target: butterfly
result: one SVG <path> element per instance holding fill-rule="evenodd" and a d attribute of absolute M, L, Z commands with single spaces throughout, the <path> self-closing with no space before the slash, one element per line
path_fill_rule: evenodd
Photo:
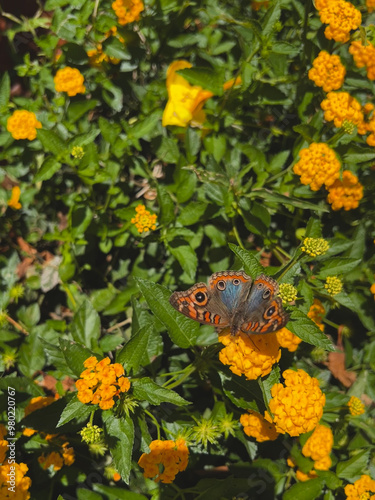
<path fill-rule="evenodd" d="M 249 334 L 263 334 L 277 331 L 285 326 L 289 318 L 282 305 L 282 300 L 276 296 L 278 292 L 278 283 L 271 277 L 261 274 L 254 280 L 243 271 L 229 271 L 214 272 L 211 276 L 208 285 L 204 283 L 197 283 L 187 290 L 174 292 L 170 298 L 171 305 L 177 310 L 186 316 L 203 324 L 210 324 L 220 329 L 229 327 L 232 335 L 242 332 Z"/>

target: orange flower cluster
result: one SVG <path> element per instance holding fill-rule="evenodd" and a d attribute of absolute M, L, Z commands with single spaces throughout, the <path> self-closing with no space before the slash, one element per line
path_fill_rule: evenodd
<path fill-rule="evenodd" d="M 140 14 L 144 9 L 144 5 L 142 0 L 115 0 L 112 4 L 112 8 L 115 12 L 117 17 L 120 25 L 125 25 L 140 19 Z"/>
<path fill-rule="evenodd" d="M 185 470 L 188 464 L 188 458 L 189 452 L 184 439 L 180 438 L 175 441 L 171 440 L 161 441 L 163 440 L 155 440 L 150 443 L 150 453 L 143 453 L 138 462 L 138 463 L 144 470 L 143 474 L 145 478 L 152 478 L 155 482 L 172 483 L 178 472 Z"/>
<path fill-rule="evenodd" d="M 58 92 L 67 92 L 68 96 L 74 96 L 79 93 L 85 93 L 84 78 L 78 69 L 69 67 L 66 67 L 58 70 L 54 78 L 55 90 Z"/>
<path fill-rule="evenodd" d="M 343 208 L 346 211 L 357 208 L 363 196 L 363 186 L 358 180 L 357 176 L 345 169 L 342 176 L 342 180 L 337 179 L 328 189 L 329 192 L 327 200 L 331 205 L 333 210 L 337 211 Z"/>
<path fill-rule="evenodd" d="M 369 13 L 373 12 L 375 8 L 375 0 L 366 0 L 366 6 Z"/>
<path fill-rule="evenodd" d="M 331 55 L 325 51 L 321 51 L 313 62 L 313 68 L 309 69 L 308 75 L 309 79 L 313 81 L 317 86 L 322 87 L 325 92 L 339 89 L 343 84 L 346 71 L 338 55 Z"/>
<path fill-rule="evenodd" d="M 51 452 L 46 456 L 43 454 L 39 456 L 38 461 L 42 466 L 44 470 L 48 469 L 51 466 L 53 466 L 53 470 L 56 471 L 60 470 L 64 465 L 71 466 L 74 462 L 75 458 L 74 449 L 70 447 L 68 442 L 65 442 L 62 446 L 60 452 L 55 451 Z"/>
<path fill-rule="evenodd" d="M 0 466 L 0 498 L 3 500 L 28 500 L 30 497 L 29 489 L 31 485 L 31 479 L 26 476 L 28 469 L 27 465 L 23 463 L 17 463 L 11 464 L 7 463 Z M 11 476 L 11 471 L 10 467 L 15 468 L 12 472 L 12 474 L 15 473 L 15 481 L 14 492 L 9 488 L 10 484 L 8 481 Z"/>
<path fill-rule="evenodd" d="M 16 210 L 18 210 L 22 208 L 22 206 L 20 202 L 19 201 L 21 193 L 21 190 L 19 186 L 13 186 L 11 194 L 11 198 L 8 201 L 8 206 Z"/>
<path fill-rule="evenodd" d="M 316 6 L 319 12 L 321 22 L 328 25 L 326 28 L 324 33 L 326 38 L 341 42 L 347 42 L 350 37 L 350 31 L 356 29 L 360 26 L 362 19 L 360 11 L 354 7 L 351 3 L 344 0 L 337 0 L 323 1 L 325 0 L 316 2 Z"/>
<path fill-rule="evenodd" d="M 310 431 L 316 427 L 323 413 L 323 408 L 325 404 L 325 396 L 320 389 L 318 379 L 309 376 L 302 368 L 295 371 L 288 369 L 283 372 L 284 384 L 278 383 L 271 388 L 271 392 L 272 398 L 269 403 L 269 407 L 273 417 L 266 411 L 265 416 L 266 420 L 275 424 L 276 431 L 280 433 L 287 433 L 291 436 L 296 436 Z"/>
<path fill-rule="evenodd" d="M 250 437 L 254 437 L 258 442 L 270 441 L 276 440 L 279 434 L 276 432 L 275 425 L 265 420 L 263 416 L 259 413 L 250 409 L 249 412 L 240 416 L 240 423 L 243 425 L 245 434 Z"/>
<path fill-rule="evenodd" d="M 307 315 L 312 321 L 314 321 L 321 331 L 324 332 L 325 326 L 322 321 L 325 314 L 325 309 L 323 305 L 319 299 L 315 298 L 314 299 L 313 303 L 311 306 Z"/>
<path fill-rule="evenodd" d="M 144 205 L 138 205 L 135 209 L 136 213 L 135 217 L 131 219 L 131 223 L 135 225 L 139 233 L 145 232 L 156 229 L 157 216 L 156 214 L 152 214 L 148 211 Z"/>
<path fill-rule="evenodd" d="M 354 416 L 358 416 L 364 413 L 365 411 L 365 407 L 361 400 L 358 398 L 354 396 L 352 396 L 347 404 L 348 404 L 349 410 L 351 415 Z"/>
<path fill-rule="evenodd" d="M 333 121 L 335 126 L 339 128 L 343 126 L 344 122 L 349 122 L 358 127 L 358 132 L 362 134 L 366 133 L 366 129 L 364 125 L 364 116 L 361 104 L 347 92 L 329 92 L 326 99 L 322 100 L 321 107 L 324 112 L 324 117 L 326 121 Z"/>
<path fill-rule="evenodd" d="M 46 397 L 42 396 L 35 397 L 31 399 L 29 403 L 25 408 L 25 417 L 37 410 L 45 407 L 48 406 L 54 402 L 58 399 L 59 399 L 59 394 L 58 396 L 57 392 L 55 397 L 49 396 Z"/>
<path fill-rule="evenodd" d="M 334 183 L 337 178 L 338 180 L 341 165 L 335 154 L 334 150 L 324 143 L 313 143 L 307 148 L 303 149 L 299 152 L 300 160 L 294 165 L 293 170 L 295 174 L 300 175 L 300 180 L 303 185 L 310 185 L 311 190 L 316 191 L 324 184 L 327 188 Z"/>
<path fill-rule="evenodd" d="M 90 66 L 94 67 L 99 68 L 101 67 L 103 62 L 114 64 L 119 64 L 120 60 L 120 59 L 113 57 L 111 57 L 104 53 L 102 48 L 102 44 L 98 42 L 95 49 L 91 49 L 87 51 L 87 55 L 89 59 L 89 62 Z"/>
<path fill-rule="evenodd" d="M 330 428 L 322 425 L 317 425 L 312 434 L 308 439 L 302 449 L 302 454 L 306 457 L 310 457 L 314 462 L 314 468 L 318 470 L 329 470 L 332 464 L 330 456 L 333 444 L 333 434 Z"/>
<path fill-rule="evenodd" d="M 277 341 L 279 342 L 280 346 L 289 350 L 289 352 L 294 352 L 297 350 L 298 346 L 302 341 L 301 339 L 289 330 L 288 329 L 284 327 L 276 332 Z"/>
<path fill-rule="evenodd" d="M 219 358 L 222 363 L 229 366 L 230 370 L 237 375 L 241 376 L 243 373 L 248 380 L 254 380 L 270 373 L 274 364 L 278 362 L 281 356 L 280 345 L 277 340 L 276 334 L 272 333 L 263 335 L 248 335 L 242 332 L 234 337 L 228 330 L 219 335 L 219 341 L 226 346 L 220 351 Z"/>
<path fill-rule="evenodd" d="M 373 44 L 368 41 L 366 45 L 363 45 L 362 40 L 352 42 L 349 48 L 349 53 L 352 54 L 355 63 L 358 68 L 366 67 L 367 77 L 371 80 L 375 80 L 375 48 Z"/>
<path fill-rule="evenodd" d="M 110 359 L 107 357 L 98 362 L 97 358 L 93 356 L 84 361 L 84 367 L 87 369 L 81 373 L 80 378 L 76 382 L 76 386 L 78 390 L 77 396 L 80 402 L 84 404 L 90 403 L 99 405 L 102 410 L 112 408 L 115 402 L 114 397 L 128 391 L 130 387 L 130 382 L 128 378 L 124 376 L 124 369 L 122 365 L 118 363 L 110 364 Z"/>
<path fill-rule="evenodd" d="M 360 479 L 357 480 L 354 484 L 345 486 L 344 490 L 348 500 L 374 500 L 375 496 L 370 494 L 375 492 L 375 480 L 371 479 L 371 477 L 367 475 L 362 475 Z"/>
<path fill-rule="evenodd" d="M 18 140 L 23 139 L 34 140 L 37 135 L 37 129 L 42 128 L 42 124 L 36 119 L 36 115 L 32 112 L 25 110 L 16 110 L 12 115 L 7 121 L 7 129 L 11 134 L 14 139 Z"/>

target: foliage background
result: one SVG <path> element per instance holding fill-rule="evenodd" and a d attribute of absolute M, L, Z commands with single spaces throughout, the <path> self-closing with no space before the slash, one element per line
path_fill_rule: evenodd
<path fill-rule="evenodd" d="M 2 77 L 0 88 L 0 120 L 1 290 L 2 406 L 6 407 L 6 390 L 9 385 L 17 390 L 18 457 L 28 465 L 32 480 L 31 497 L 55 498 L 58 492 L 83 499 L 116 498 L 212 498 L 220 494 L 222 498 L 302 498 L 344 498 L 343 487 L 367 469 L 374 474 L 371 442 L 374 438 L 370 408 L 374 399 L 374 298 L 369 289 L 374 279 L 374 152 L 356 132 L 342 134 L 324 119 L 320 105 L 325 93 L 307 78 L 307 71 L 320 50 L 338 53 L 347 69 L 344 88 L 362 102 L 373 98 L 374 84 L 354 65 L 346 45 L 327 40 L 313 3 L 294 0 L 275 1 L 256 11 L 249 2 L 148 0 L 138 22 L 117 28 L 124 41 L 104 35 L 118 22 L 109 1 L 47 0 L 32 17 L 3 12 L 12 63 Z M 174 485 L 159 485 L 144 479 L 136 463 L 156 432 L 150 413 L 162 426 L 165 439 L 173 439 L 178 431 L 194 424 L 191 416 L 218 418 L 232 412 L 236 420 L 248 408 L 261 409 L 263 403 L 258 384 L 232 374 L 218 360 L 217 336 L 212 327 L 200 327 L 172 311 L 167 300 L 171 291 L 184 289 L 217 271 L 243 268 L 252 275 L 259 273 L 259 259 L 269 272 L 296 286 L 300 297 L 291 309 L 306 314 L 315 295 L 321 299 L 326 309 L 325 332 L 336 345 L 341 338 L 346 364 L 336 369 L 325 357 L 317 361 L 311 354 L 314 344 L 327 349 L 329 345 L 311 324 L 288 328 L 305 340 L 295 355 L 284 351 L 279 365 L 264 382 L 269 389 L 286 367 L 299 367 L 318 378 L 328 399 L 323 420 L 335 429 L 334 463 L 332 470 L 307 483 L 297 483 L 285 460 L 295 440 L 284 438 L 272 444 L 255 445 L 238 427 L 235 435 L 210 446 L 192 446 L 188 470 L 178 476 Z M 75 400 L 73 382 L 83 370 L 82 361 L 92 354 L 115 358 L 135 380 L 134 396 L 140 404 L 135 413 L 118 418 L 112 412 L 96 412 L 94 422 L 104 426 L 109 452 L 99 459 L 91 455 L 77 433 L 85 425 L 92 409 Z M 364 186 L 364 196 L 357 210 L 332 212 L 323 189 L 314 193 L 291 171 L 300 150 L 312 142 L 329 142 L 345 167 L 357 175 Z M 202 127 L 162 127 L 162 113 L 168 98 L 164 77 L 169 63 L 184 58 L 194 66 L 182 76 L 215 94 L 204 105 L 207 120 Z M 41 470 L 36 458 L 45 444 L 21 436 L 22 425 L 51 433 L 58 427 L 75 447 L 76 462 L 58 472 Z M 34 141 L 15 141 L 6 129 L 7 119 L 16 108 L 35 112 L 43 127 Z M 85 77 L 86 94 L 72 97 L 55 92 L 53 78 L 57 70 L 66 65 L 78 68 Z M 297 262 L 298 248 L 304 235 L 329 239 L 330 251 L 315 262 Z M 159 217 L 157 230 L 140 235 L 131 221 L 140 202 Z M 24 420 L 24 410 L 32 396 L 60 393 L 60 400 Z M 344 408 L 349 396 L 367 394 L 368 414 L 356 420 L 348 418 Z M 119 64 L 90 65 L 87 52 L 101 41 L 106 55 L 120 59 Z M 339 275 L 344 281 L 344 292 L 333 298 L 323 290 L 323 282 L 328 275 Z M 102 473 L 112 458 L 124 481 L 115 486 Z M 7 207 L 12 185 L 21 187 L 22 210 Z M 364 2 L 358 2 L 370 37 L 375 15 L 367 13 Z M 242 85 L 224 92 L 223 83 L 240 74 Z M 155 388 L 166 383 L 166 374 L 182 373 L 167 381 L 168 395 Z M 85 149 L 82 160 L 71 156 L 74 145 Z M 16 300 L 13 287 L 21 283 L 25 293 Z M 347 370 L 355 374 L 349 385 L 345 382 Z"/>

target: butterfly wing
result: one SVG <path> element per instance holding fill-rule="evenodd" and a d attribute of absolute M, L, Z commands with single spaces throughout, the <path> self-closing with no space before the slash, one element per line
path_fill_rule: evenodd
<path fill-rule="evenodd" d="M 282 300 L 276 296 L 278 292 L 278 283 L 271 277 L 261 274 L 255 280 L 247 301 L 241 313 L 242 324 L 240 328 L 244 333 L 259 334 L 263 334 L 277 331 L 285 326 L 289 318 L 282 305 Z"/>
<path fill-rule="evenodd" d="M 174 292 L 170 298 L 170 302 L 173 307 L 186 316 L 203 324 L 210 324 L 220 328 L 224 328 L 231 325 L 231 319 L 242 300 L 249 294 L 252 279 L 242 271 L 223 271 L 214 274 L 210 277 L 208 286 L 204 283 L 198 283 L 186 291 L 182 292 Z"/>

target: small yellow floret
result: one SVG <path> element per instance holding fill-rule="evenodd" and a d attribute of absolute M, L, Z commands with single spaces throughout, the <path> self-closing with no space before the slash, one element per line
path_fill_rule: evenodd
<path fill-rule="evenodd" d="M 365 407 L 361 400 L 358 398 L 354 396 L 352 396 L 347 404 L 348 404 L 349 410 L 352 416 L 358 416 L 364 413 L 365 413 Z"/>
<path fill-rule="evenodd" d="M 308 75 L 309 79 L 313 81 L 317 86 L 322 87 L 325 92 L 339 89 L 342 86 L 346 72 L 345 68 L 341 62 L 340 57 L 336 55 L 331 55 L 325 51 L 321 51 L 317 57 L 313 60 L 313 68 L 309 69 Z"/>
<path fill-rule="evenodd" d="M 157 216 L 156 214 L 152 214 L 148 211 L 144 205 L 138 205 L 135 210 L 137 215 L 131 219 L 131 223 L 135 225 L 139 233 L 145 232 L 156 229 Z"/>

